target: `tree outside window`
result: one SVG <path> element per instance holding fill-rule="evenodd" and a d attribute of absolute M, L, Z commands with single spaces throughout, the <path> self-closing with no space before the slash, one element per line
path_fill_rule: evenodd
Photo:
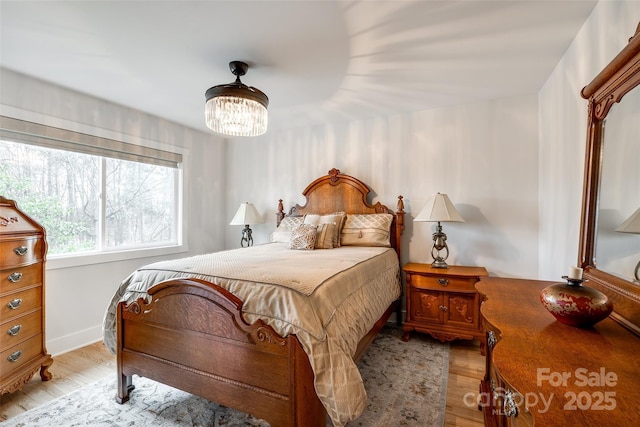
<path fill-rule="evenodd" d="M 7 198 L 16 200 L 19 207 L 45 227 L 50 255 L 84 253 L 89 252 L 172 245 L 178 244 L 177 231 L 178 169 L 169 167 L 42 147 L 10 141 L 0 140 L 0 194 Z"/>

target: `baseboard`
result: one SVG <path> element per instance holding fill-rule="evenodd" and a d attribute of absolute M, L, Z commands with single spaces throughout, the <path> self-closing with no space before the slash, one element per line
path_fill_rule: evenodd
<path fill-rule="evenodd" d="M 69 352 L 101 340 L 102 338 L 102 326 L 100 325 L 89 328 L 61 337 L 47 340 L 46 344 L 48 353 L 54 356 Z"/>

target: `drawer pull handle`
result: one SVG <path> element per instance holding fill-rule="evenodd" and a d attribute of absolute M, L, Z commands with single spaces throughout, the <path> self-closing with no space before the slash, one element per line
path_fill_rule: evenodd
<path fill-rule="evenodd" d="M 22 325 L 20 324 L 16 324 L 18 325 L 14 325 L 14 326 L 7 330 L 7 334 L 11 336 L 15 336 L 21 331 Z"/>
<path fill-rule="evenodd" d="M 441 305 L 440 307 L 439 305 L 439 309 L 444 312 L 448 311 L 448 308 L 445 306 Z"/>
<path fill-rule="evenodd" d="M 21 303 L 22 303 L 22 299 L 18 298 L 13 300 L 8 303 L 7 302 L 7 307 L 10 309 L 14 310 L 20 307 Z"/>
<path fill-rule="evenodd" d="M 8 276 L 8 280 L 13 283 L 20 281 L 23 275 L 24 274 L 17 272 L 15 272 Z"/>
<path fill-rule="evenodd" d="M 28 250 L 28 247 L 24 246 L 20 246 L 14 249 L 14 253 L 19 256 L 23 256 L 27 254 Z"/>
<path fill-rule="evenodd" d="M 497 344 L 497 339 L 495 334 L 494 331 L 487 331 L 487 335 L 486 340 L 487 338 L 487 344 L 490 350 Z"/>
<path fill-rule="evenodd" d="M 16 362 L 20 358 L 22 354 L 22 350 L 18 350 L 7 357 L 7 360 L 12 363 Z"/>
<path fill-rule="evenodd" d="M 518 409 L 513 392 L 510 390 L 506 390 L 504 394 L 504 399 L 503 406 L 504 414 L 508 417 L 518 417 Z"/>
<path fill-rule="evenodd" d="M 449 280 L 444 278 L 440 278 L 436 280 L 439 284 L 443 286 L 447 286 L 449 284 Z"/>

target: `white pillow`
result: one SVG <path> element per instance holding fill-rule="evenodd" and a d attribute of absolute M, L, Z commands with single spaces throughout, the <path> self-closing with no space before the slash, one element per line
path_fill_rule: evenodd
<path fill-rule="evenodd" d="M 292 232 L 294 228 L 302 224 L 304 219 L 301 215 L 296 217 L 286 217 L 282 219 L 280 224 L 276 230 L 270 234 L 270 242 L 276 242 L 287 243 L 290 241 Z"/>

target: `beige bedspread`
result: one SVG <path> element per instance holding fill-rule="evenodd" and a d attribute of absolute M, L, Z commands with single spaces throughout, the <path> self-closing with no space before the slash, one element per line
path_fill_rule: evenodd
<path fill-rule="evenodd" d="M 308 355 L 315 374 L 316 391 L 336 427 L 360 416 L 366 404 L 366 395 L 360 374 L 352 358 L 359 341 L 373 326 L 392 302 L 400 296 L 399 262 L 396 253 L 391 248 L 369 247 L 343 247 L 326 250 L 300 251 L 287 249 L 284 243 L 273 243 L 151 264 L 137 270 L 120 285 L 105 314 L 103 326 L 104 344 L 115 353 L 116 306 L 119 301 L 131 302 L 146 294 L 147 289 L 160 281 L 182 277 L 198 278 L 216 283 L 244 301 L 243 312 L 246 321 L 251 323 L 261 318 L 281 336 L 295 333 Z"/>

